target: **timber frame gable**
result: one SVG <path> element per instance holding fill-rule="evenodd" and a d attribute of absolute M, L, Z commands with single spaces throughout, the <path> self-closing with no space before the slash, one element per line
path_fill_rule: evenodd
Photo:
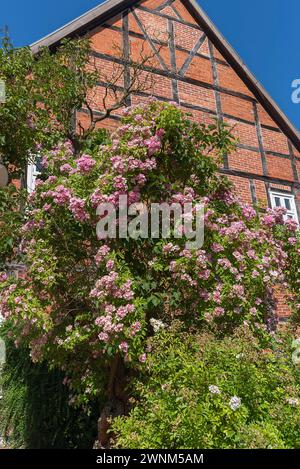
<path fill-rule="evenodd" d="M 175 101 L 192 114 L 196 121 L 209 123 L 216 117 L 232 126 L 236 135 L 240 140 L 236 154 L 224 156 L 223 167 L 219 170 L 228 176 L 236 185 L 245 202 L 271 206 L 270 191 L 278 190 L 292 194 L 299 202 L 300 188 L 300 134 L 248 69 L 244 63 L 220 33 L 195 0 L 109 0 L 32 45 L 32 51 L 36 54 L 41 46 L 47 46 L 54 50 L 58 47 L 62 38 L 86 35 L 92 38 L 93 50 L 92 55 L 101 68 L 112 63 L 124 65 L 124 83 L 130 81 L 130 58 L 133 50 L 141 41 L 145 42 L 156 58 L 155 63 L 145 67 L 147 71 L 155 76 L 158 82 L 151 95 L 162 101 Z M 124 52 L 122 60 L 114 54 L 110 47 L 110 37 L 120 43 Z M 136 104 L 149 96 L 146 91 L 140 91 L 129 97 L 127 104 Z M 113 126 L 121 119 L 117 112 L 110 117 Z M 109 84 L 98 80 L 99 95 Z M 78 118 L 88 112 L 85 108 L 78 112 Z M 153 25 L 160 32 L 159 36 L 153 34 Z M 299 217 L 300 213 L 299 203 L 296 203 Z"/>

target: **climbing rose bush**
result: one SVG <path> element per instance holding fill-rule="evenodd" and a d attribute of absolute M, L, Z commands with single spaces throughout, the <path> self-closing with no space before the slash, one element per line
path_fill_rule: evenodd
<path fill-rule="evenodd" d="M 291 309 L 293 322 L 299 326 L 300 324 L 300 235 L 299 230 L 292 221 L 290 225 L 294 231 L 287 239 L 285 230 L 281 230 L 281 227 L 276 227 L 277 231 L 276 236 L 281 239 L 284 246 L 284 249 L 288 257 L 285 270 L 285 281 L 283 286 L 285 290 L 290 292 L 288 299 Z"/>
<path fill-rule="evenodd" d="M 66 381 L 78 402 L 88 402 L 90 396 L 99 393 L 106 382 L 114 358 L 119 357 L 130 367 L 144 366 L 150 352 L 146 340 L 158 320 L 166 327 L 177 317 L 188 327 L 200 327 L 204 324 L 229 332 L 242 323 L 262 333 L 275 327 L 272 288 L 278 283 L 289 286 L 286 270 L 289 261 L 300 254 L 296 244 L 290 243 L 287 251 L 286 240 L 296 236 L 293 222 L 285 222 L 283 210 L 271 211 L 259 215 L 255 209 L 238 201 L 228 180 L 216 172 L 223 156 L 234 148 L 235 142 L 227 127 L 218 123 L 207 126 L 193 123 L 175 104 L 150 103 L 125 110 L 121 125 L 111 136 L 110 141 L 80 155 L 75 154 L 70 142 L 64 142 L 43 156 L 44 176 L 28 199 L 27 221 L 22 228 L 21 252 L 27 267 L 26 276 L 17 280 L 1 275 L 1 313 L 9 325 L 16 344 L 24 343 L 29 345 L 33 362 L 46 360 L 51 366 L 62 368 L 66 375 Z M 99 218 L 96 213 L 99 204 L 109 202 L 117 206 L 121 195 L 128 195 L 128 204 L 142 202 L 148 206 L 152 203 L 202 203 L 205 208 L 205 240 L 201 249 L 186 250 L 186 238 L 177 239 L 173 230 L 169 239 L 97 239 L 96 228 Z"/>

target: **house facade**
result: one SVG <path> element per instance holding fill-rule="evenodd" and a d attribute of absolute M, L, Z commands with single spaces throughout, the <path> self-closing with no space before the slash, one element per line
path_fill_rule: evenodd
<path fill-rule="evenodd" d="M 216 118 L 228 123 L 239 142 L 235 151 L 225 156 L 220 172 L 227 175 L 234 184 L 238 193 L 246 203 L 258 205 L 262 208 L 281 206 L 287 208 L 287 216 L 300 221 L 300 135 L 263 88 L 194 0 L 110 0 L 31 46 L 35 53 L 42 45 L 55 49 L 63 38 L 87 35 L 91 39 L 93 60 L 99 70 L 99 77 L 113 72 L 115 63 L 124 66 L 124 73 L 117 84 L 121 89 L 130 79 L 130 59 L 136 60 L 143 50 L 153 56 L 145 66 L 144 73 L 151 77 L 151 89 L 137 90 L 128 96 L 126 104 L 131 105 L 146 101 L 150 94 L 159 100 L 176 102 L 199 123 L 213 123 Z M 106 81 L 100 78 L 94 101 L 95 112 L 101 112 L 100 105 L 107 88 Z M 120 120 L 120 108 L 100 124 L 110 128 L 116 127 Z M 87 125 L 88 109 L 77 110 L 76 121 L 83 127 Z M 280 315 L 287 315 L 289 311 L 283 294 L 278 293 Z M 31 175 L 28 183 L 33 186 Z"/>

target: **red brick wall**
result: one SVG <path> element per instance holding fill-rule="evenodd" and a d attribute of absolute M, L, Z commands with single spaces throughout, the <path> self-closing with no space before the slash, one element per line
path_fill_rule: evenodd
<path fill-rule="evenodd" d="M 176 0 L 170 5 L 160 8 L 166 0 L 144 0 L 133 11 L 127 12 L 129 29 L 128 40 L 132 59 L 137 61 L 142 49 L 147 55 L 152 53 L 153 46 L 159 49 L 161 60 L 154 58 L 147 64 L 149 70 L 144 72 L 144 79 L 155 78 L 151 90 L 131 97 L 131 103 L 135 104 L 145 100 L 148 93 L 164 100 L 175 100 L 199 122 L 211 123 L 215 117 L 221 118 L 231 126 L 233 132 L 239 140 L 238 149 L 230 154 L 222 170 L 235 184 L 237 191 L 245 202 L 257 203 L 263 208 L 268 206 L 267 192 L 270 187 L 292 191 L 299 197 L 300 149 L 294 149 L 273 119 L 263 108 L 249 89 L 208 38 L 188 11 L 181 0 Z M 96 62 L 100 72 L 100 81 L 108 81 L 116 66 L 113 61 L 118 54 L 117 49 L 122 49 L 127 36 L 123 13 L 91 32 L 92 45 L 97 57 Z M 105 89 L 100 85 L 94 93 L 93 106 L 96 110 L 101 110 L 101 100 Z M 109 129 L 118 125 L 119 110 L 112 119 L 104 122 Z M 202 44 L 191 59 L 188 67 L 182 68 L 202 36 Z M 82 125 L 87 125 L 88 113 L 81 113 L 77 115 Z M 280 311 L 286 313 L 285 302 L 280 295 Z M 144 35 L 145 30 L 148 36 Z"/>

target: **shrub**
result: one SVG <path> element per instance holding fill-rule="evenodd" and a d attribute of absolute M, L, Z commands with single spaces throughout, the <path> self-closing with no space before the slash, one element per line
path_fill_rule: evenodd
<path fill-rule="evenodd" d="M 233 191 L 229 180 L 218 173 L 218 167 L 223 155 L 232 151 L 236 143 L 227 126 L 217 122 L 210 126 L 195 124 L 175 105 L 151 101 L 147 104 L 125 110 L 121 125 L 110 137 L 100 132 L 80 155 L 69 141 L 60 143 L 49 152 L 41 149 L 45 174 L 29 197 L 18 252 L 28 267 L 23 278 L 14 279 L 0 271 L 0 312 L 9 328 L 15 345 L 28 347 L 32 361 L 62 370 L 73 399 L 79 405 L 89 405 L 96 396 L 101 400 L 105 395 L 107 402 L 101 413 L 101 443 L 106 444 L 108 416 L 123 412 L 127 404 L 126 385 L 142 365 L 152 360 L 146 340 L 161 321 L 169 327 L 178 317 L 190 337 L 209 325 L 216 333 L 234 333 L 236 327 L 246 324 L 258 337 L 275 328 L 276 318 L 272 295 L 274 286 L 280 283 L 297 298 L 297 285 L 286 272 L 295 272 L 290 264 L 300 254 L 295 222 L 284 219 L 284 210 L 280 209 L 260 214 L 255 208 L 240 203 Z M 161 231 L 152 236 L 98 238 L 96 228 L 102 216 L 96 211 L 101 203 L 111 203 L 117 212 L 116 226 L 121 223 L 122 214 L 118 207 L 120 196 L 128 196 L 128 207 L 141 202 L 148 208 L 151 203 L 179 204 L 180 209 L 188 203 L 196 212 L 199 204 L 204 207 L 205 237 L 203 246 L 187 248 L 188 237 L 186 232 L 180 237 L 174 222 L 170 228 L 169 239 L 162 238 Z M 190 388 L 176 389 L 179 404 L 181 392 L 188 392 L 194 414 L 187 414 L 190 420 L 195 414 L 202 417 L 192 424 L 197 429 L 183 439 L 190 446 L 201 428 L 207 428 L 208 441 L 200 440 L 203 445 L 231 445 L 239 428 L 248 424 L 250 410 L 254 413 L 256 408 L 243 403 L 238 412 L 233 412 L 220 396 L 211 402 L 207 389 L 202 384 L 201 393 L 205 397 L 203 412 L 197 411 L 197 392 Z M 161 411 L 162 425 L 167 435 L 158 444 L 183 444 L 174 428 L 173 442 L 168 440 L 167 412 Z M 228 402 L 234 396 L 234 391 L 225 387 L 223 392 Z M 208 418 L 211 408 L 217 431 L 211 430 Z M 256 432 L 263 438 L 266 433 L 259 430 L 259 421 L 253 416 Z M 179 419 L 185 419 L 184 406 Z M 190 428 L 186 424 L 180 434 Z M 257 385 L 250 380 L 253 389 Z"/>
<path fill-rule="evenodd" d="M 58 370 L 49 371 L 45 364 L 34 365 L 30 359 L 28 349 L 24 347 L 17 349 L 11 341 L 6 337 L 7 360 L 0 377 L 0 388 L 2 388 L 2 398 L 0 402 L 0 435 L 6 436 L 6 441 L 10 448 L 41 449 L 52 448 L 91 448 L 97 436 L 97 419 L 99 402 L 91 402 L 89 413 L 81 409 L 76 409 L 69 405 L 69 394 L 68 389 L 63 383 L 64 375 Z M 2 328 L 1 337 L 6 336 Z"/>
<path fill-rule="evenodd" d="M 20 207 L 25 204 L 26 197 L 22 190 L 18 190 L 12 185 L 7 186 L 9 187 L 0 188 L 0 269 L 3 270 L 9 262 L 16 259 L 17 248 L 20 238 L 20 229 L 24 220 L 21 212 L 20 211 Z"/>
<path fill-rule="evenodd" d="M 133 407 L 128 416 L 115 419 L 113 429 L 117 436 L 115 446 L 125 448 L 163 448 L 174 449 L 205 448 L 300 448 L 300 379 L 299 372 L 292 363 L 291 337 L 287 334 L 267 337 L 263 348 L 248 327 L 239 327 L 231 337 L 219 337 L 207 332 L 194 335 L 182 333 L 177 330 L 162 330 L 150 342 L 152 351 L 144 377 L 136 382 L 132 402 Z"/>
<path fill-rule="evenodd" d="M 179 316 L 188 326 L 202 327 L 206 322 L 229 331 L 246 320 L 252 327 L 264 328 L 266 320 L 270 330 L 274 318 L 270 306 L 273 284 L 285 281 L 286 254 L 283 241 L 274 236 L 278 225 L 286 240 L 296 231 L 293 223 L 285 222 L 281 211 L 271 212 L 260 217 L 252 207 L 241 205 L 232 192 L 229 181 L 217 173 L 218 163 L 224 152 L 230 151 L 235 143 L 228 128 L 218 123 L 208 126 L 195 124 L 177 107 L 171 104 L 153 102 L 126 110 L 121 127 L 111 136 L 111 142 L 93 147 L 89 154 L 76 155 L 69 141 L 44 155 L 43 164 L 48 174 L 45 181 L 39 181 L 35 193 L 30 196 L 26 222 L 22 228 L 22 246 L 24 259 L 28 267 L 27 275 L 16 282 L 0 273 L 1 312 L 13 330 L 16 345 L 22 342 L 29 346 L 32 358 L 36 362 L 46 360 L 52 365 L 61 368 L 68 376 L 74 397 L 85 403 L 94 395 L 103 392 L 115 357 L 134 367 L 146 359 L 145 339 L 151 333 L 150 318 L 160 319 L 169 324 Z M 174 226 L 170 233 L 171 239 L 151 238 L 98 240 L 96 234 L 97 217 L 96 208 L 100 202 L 111 202 L 117 206 L 120 195 L 128 195 L 129 205 L 135 202 L 200 203 L 205 206 L 205 240 L 202 249 L 186 249 L 186 237 L 177 240 Z"/>

